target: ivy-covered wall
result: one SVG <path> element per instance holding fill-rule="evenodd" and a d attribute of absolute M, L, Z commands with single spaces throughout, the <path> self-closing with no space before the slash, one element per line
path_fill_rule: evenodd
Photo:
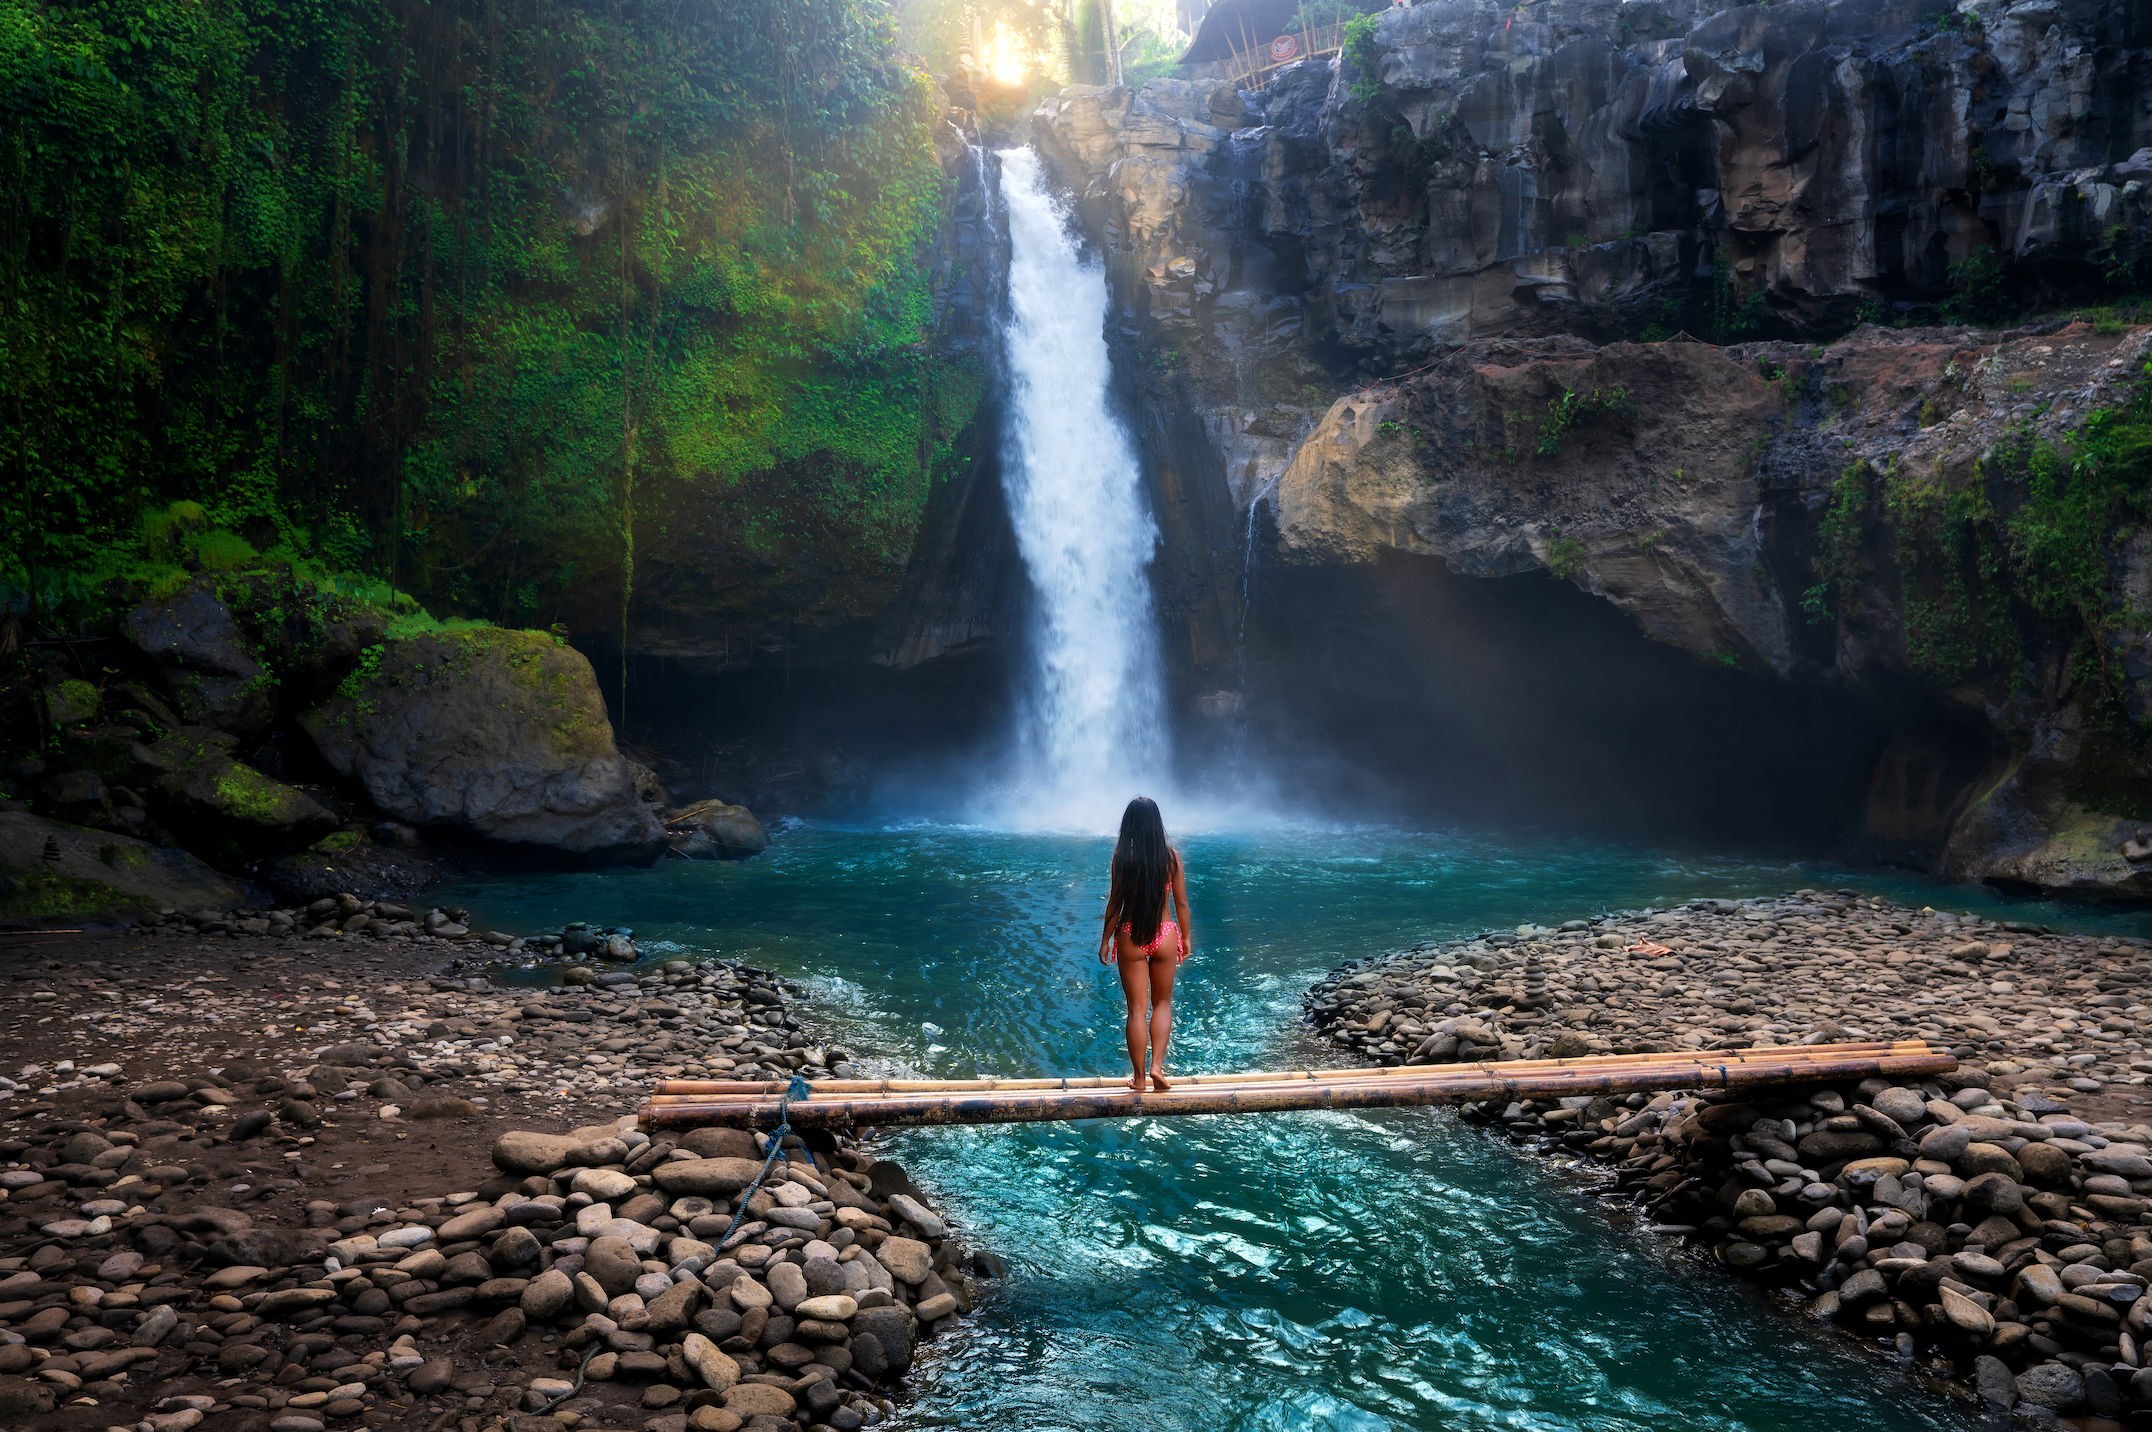
<path fill-rule="evenodd" d="M 442 613 L 618 633 L 624 592 L 714 615 L 776 598 L 841 617 L 891 588 L 938 466 L 946 473 L 979 395 L 977 370 L 936 357 L 928 245 L 945 204 L 930 79 L 897 59 L 885 9 L 871 0 L 775 0 L 680 7 L 639 0 L 0 0 L 0 601 L 48 631 L 178 585 L 189 567 L 241 569 L 279 561 L 405 594 Z M 831 564 L 803 590 L 796 559 L 806 551 Z"/>

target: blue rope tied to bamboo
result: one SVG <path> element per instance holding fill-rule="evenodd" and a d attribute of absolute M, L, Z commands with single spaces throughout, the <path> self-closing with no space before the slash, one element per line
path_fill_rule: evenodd
<path fill-rule="evenodd" d="M 741 1191 L 739 1206 L 717 1246 L 720 1251 L 731 1238 L 745 1214 L 748 1201 L 759 1188 L 782 1149 L 783 1139 L 790 1133 L 788 1120 L 789 1104 L 795 1099 L 804 1100 L 811 1097 L 811 1086 L 801 1074 L 793 1073 L 785 1092 L 780 1098 L 779 1122 L 772 1134 L 764 1163 L 753 1180 Z"/>

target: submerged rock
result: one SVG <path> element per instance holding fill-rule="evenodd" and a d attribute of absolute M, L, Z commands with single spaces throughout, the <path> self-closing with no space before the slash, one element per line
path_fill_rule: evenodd
<path fill-rule="evenodd" d="M 691 859 L 749 859 L 767 848 L 771 839 L 759 819 L 744 806 L 715 801 L 706 801 L 666 813 L 670 849 Z"/>
<path fill-rule="evenodd" d="M 635 770 L 616 748 L 606 711 L 587 658 L 546 634 L 485 628 L 388 641 L 377 668 L 299 719 L 331 767 L 359 783 L 379 808 L 418 826 L 466 830 L 486 838 L 595 858 L 648 861 L 663 850 L 664 828 L 638 794 Z"/>

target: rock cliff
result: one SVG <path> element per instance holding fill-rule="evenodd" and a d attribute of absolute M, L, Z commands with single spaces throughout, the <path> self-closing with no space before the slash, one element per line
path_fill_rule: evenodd
<path fill-rule="evenodd" d="M 1133 91 L 1075 86 L 1041 107 L 1034 124 L 1117 264 L 1130 313 L 1233 349 L 1281 338 L 1332 342 L 1353 353 L 1391 357 L 1474 336 L 1578 332 L 1604 341 L 1654 323 L 1721 338 L 1837 336 L 1863 308 L 1880 314 L 1945 299 L 1953 266 L 1987 253 L 2051 284 L 2143 258 L 2152 160 L 2135 11 L 2124 4 L 1971 0 L 1952 11 L 1866 0 L 1742 7 L 1553 0 L 1524 14 L 1489 3 L 1446 0 L 1390 10 L 1343 58 L 1288 66 L 1261 93 L 1159 79 Z"/>
<path fill-rule="evenodd" d="M 1235 684 L 1243 565 L 1350 574 L 1417 559 L 1469 578 L 1545 572 L 1613 606 L 1643 635 L 1755 681 L 1837 692 L 1877 724 L 1868 795 L 1845 835 L 1851 853 L 2021 888 L 2152 897 L 2147 774 L 2142 540 L 2146 330 L 2113 319 L 1982 328 L 2017 312 L 2126 290 L 2143 272 L 2152 153 L 2136 15 L 2128 6 L 1968 3 L 1948 12 L 1846 0 L 1723 10 L 1676 4 L 1420 5 L 1384 11 L 1335 58 L 1286 67 L 1262 91 L 1157 79 L 1136 90 L 1075 86 L 1039 107 L 1034 130 L 1108 265 L 1120 345 L 1167 530 L 1166 630 L 1185 696 Z"/>

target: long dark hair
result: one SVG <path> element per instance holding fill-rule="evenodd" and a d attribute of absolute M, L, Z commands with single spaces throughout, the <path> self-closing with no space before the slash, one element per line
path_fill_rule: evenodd
<path fill-rule="evenodd" d="M 1121 925 L 1128 924 L 1134 944 L 1147 947 L 1157 939 L 1167 892 L 1180 863 L 1177 853 L 1168 843 L 1159 808 L 1149 797 L 1137 796 L 1126 806 L 1112 860 L 1110 888 L 1105 911 L 1102 944 L 1110 945 Z"/>

